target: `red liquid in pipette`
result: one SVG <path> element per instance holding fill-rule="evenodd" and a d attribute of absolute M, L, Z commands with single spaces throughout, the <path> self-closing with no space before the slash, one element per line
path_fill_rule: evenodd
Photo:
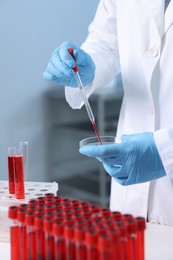
<path fill-rule="evenodd" d="M 97 128 L 96 124 L 94 120 L 91 121 L 91 122 L 93 126 L 95 133 L 101 145 L 102 145 L 102 142 Z"/>

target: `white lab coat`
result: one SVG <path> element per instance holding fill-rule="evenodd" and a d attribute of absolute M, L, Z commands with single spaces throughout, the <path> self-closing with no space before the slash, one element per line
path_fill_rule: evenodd
<path fill-rule="evenodd" d="M 89 34 L 82 47 L 85 50 L 91 55 L 96 65 L 96 71 L 93 83 L 85 88 L 89 97 L 96 88 L 104 85 L 110 81 L 115 74 L 121 72 L 124 90 L 124 95 L 117 134 L 119 137 L 122 133 L 129 134 L 147 131 L 154 132 L 154 138 L 166 172 L 167 176 L 154 181 L 125 187 L 112 180 L 110 206 L 112 210 L 119 210 L 124 213 L 131 213 L 137 216 L 145 216 L 149 221 L 169 225 L 173 225 L 173 114 L 173 17 L 173 0 L 170 3 L 164 15 L 164 0 L 101 0 L 98 7 L 95 17 L 89 28 Z M 82 104 L 81 96 L 78 89 L 66 87 L 65 91 L 66 99 L 72 108 L 80 108 Z"/>

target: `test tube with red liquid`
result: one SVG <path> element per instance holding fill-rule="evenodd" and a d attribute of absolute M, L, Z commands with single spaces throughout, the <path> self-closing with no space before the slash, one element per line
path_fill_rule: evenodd
<path fill-rule="evenodd" d="M 85 237 L 85 241 L 87 248 L 87 260 L 99 259 L 98 242 L 98 234 L 96 230 L 92 229 L 90 231 L 90 229 L 86 231 Z"/>
<path fill-rule="evenodd" d="M 66 241 L 66 260 L 72 260 L 76 259 L 76 250 L 74 238 L 74 229 L 75 227 L 73 223 L 68 223 L 70 224 L 66 224 L 64 228 L 64 234 Z"/>
<path fill-rule="evenodd" d="M 59 221 L 61 220 L 55 220 L 53 224 L 54 240 L 54 250 L 55 260 L 62 260 L 66 259 L 66 245 L 64 235 L 64 224 L 63 220 Z"/>
<path fill-rule="evenodd" d="M 37 215 L 35 218 L 34 226 L 35 228 L 36 245 L 36 259 L 39 260 L 44 260 L 46 259 L 45 244 L 45 236 L 43 227 L 44 221 L 44 216 L 42 215 Z"/>
<path fill-rule="evenodd" d="M 26 215 L 27 234 L 27 253 L 28 259 L 36 260 L 36 242 L 35 229 L 34 224 L 35 218 L 35 214 L 32 212 L 27 212 Z"/>
<path fill-rule="evenodd" d="M 76 226 L 74 231 L 74 235 L 76 250 L 76 260 L 87 260 L 87 248 L 85 244 L 85 238 L 86 228 L 83 222 L 83 225 L 78 225 Z"/>
<path fill-rule="evenodd" d="M 146 223 L 145 218 L 141 217 L 136 217 L 137 225 L 138 229 L 137 230 L 137 259 L 140 260 L 144 260 L 145 258 L 145 252 L 144 247 L 145 243 L 144 238 L 144 231 L 146 227 Z"/>
<path fill-rule="evenodd" d="M 14 160 L 16 148 L 14 147 L 9 147 L 8 150 L 8 175 L 9 189 L 9 193 L 11 194 L 15 194 L 15 169 Z"/>
<path fill-rule="evenodd" d="M 45 241 L 45 246 L 46 260 L 54 260 L 55 256 L 54 258 L 54 243 L 53 226 L 53 221 L 54 221 L 53 217 L 45 217 L 44 222 Z"/>
<path fill-rule="evenodd" d="M 23 155 L 21 150 L 16 150 L 14 159 L 15 171 L 15 195 L 17 199 L 24 199 L 25 197 L 24 179 L 24 174 L 23 159 Z"/>
<path fill-rule="evenodd" d="M 99 234 L 98 241 L 99 258 L 99 260 L 117 260 L 119 259 L 115 258 L 114 247 L 113 239 L 107 234 L 101 234 L 100 236 Z"/>
<path fill-rule="evenodd" d="M 27 240 L 26 225 L 25 218 L 27 210 L 25 209 L 19 208 L 18 211 L 17 215 L 18 223 L 19 242 L 19 260 L 27 260 Z"/>
<path fill-rule="evenodd" d="M 19 258 L 19 239 L 18 228 L 18 224 L 17 217 L 18 207 L 14 206 L 10 206 L 8 212 L 8 217 L 10 220 L 10 237 L 11 253 L 11 260 L 18 260 Z"/>

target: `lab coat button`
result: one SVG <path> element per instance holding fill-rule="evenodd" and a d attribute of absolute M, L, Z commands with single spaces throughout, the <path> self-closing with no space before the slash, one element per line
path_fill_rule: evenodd
<path fill-rule="evenodd" d="M 148 51 L 148 55 L 151 57 L 156 57 L 158 55 L 159 51 L 157 47 L 150 47 Z"/>
<path fill-rule="evenodd" d="M 154 109 L 153 105 L 149 105 L 148 108 L 148 110 L 149 114 L 153 115 L 154 113 Z"/>

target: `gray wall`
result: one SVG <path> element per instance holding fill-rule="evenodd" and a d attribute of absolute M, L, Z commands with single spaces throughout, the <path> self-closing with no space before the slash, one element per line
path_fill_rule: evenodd
<path fill-rule="evenodd" d="M 87 28 L 94 15 L 99 0 L 91 0 L 87 1 L 77 0 L 70 1 L 66 0 L 61 1 L 55 0 L 0 0 L 0 86 L 1 90 L 0 97 L 0 179 L 7 179 L 7 150 L 9 146 L 17 146 L 20 141 L 29 141 L 29 180 L 42 181 L 49 180 L 49 163 L 48 156 L 50 116 L 49 105 L 46 98 L 46 92 L 48 91 L 49 83 L 43 80 L 42 75 L 52 51 L 65 40 L 71 41 L 78 45 L 80 45 L 87 35 Z"/>

